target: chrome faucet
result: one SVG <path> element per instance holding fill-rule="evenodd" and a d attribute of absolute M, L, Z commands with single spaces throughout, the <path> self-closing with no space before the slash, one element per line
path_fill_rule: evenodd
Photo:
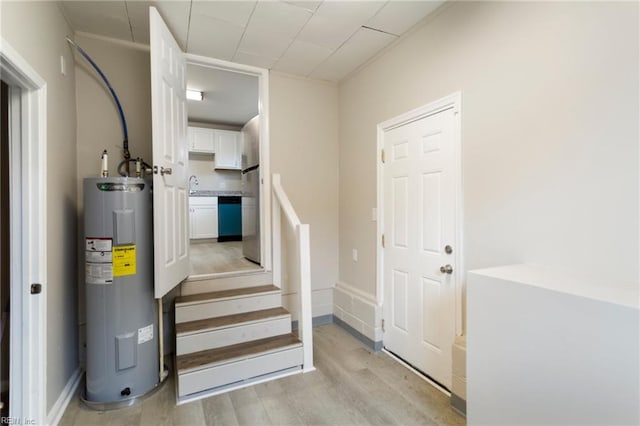
<path fill-rule="evenodd" d="M 192 185 L 194 182 L 196 186 L 199 184 L 197 176 L 193 175 L 192 174 L 189 178 L 189 192 L 192 193 L 196 191 L 193 188 L 192 190 Z"/>

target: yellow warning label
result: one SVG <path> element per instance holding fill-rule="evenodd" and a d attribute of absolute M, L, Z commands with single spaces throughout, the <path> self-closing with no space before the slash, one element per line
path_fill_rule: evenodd
<path fill-rule="evenodd" d="M 136 245 L 126 245 L 124 246 L 117 246 L 113 247 L 113 276 L 123 276 L 136 274 Z"/>

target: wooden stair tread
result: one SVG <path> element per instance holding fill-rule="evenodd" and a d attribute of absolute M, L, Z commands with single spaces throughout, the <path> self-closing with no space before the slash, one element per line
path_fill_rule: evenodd
<path fill-rule="evenodd" d="M 253 322 L 275 317 L 279 317 L 289 315 L 288 311 L 281 307 L 273 308 L 249 312 L 224 316 L 179 323 L 175 325 L 176 336 L 183 334 L 198 332 L 242 323 Z"/>
<path fill-rule="evenodd" d="M 182 355 L 176 357 L 176 363 L 178 374 L 213 366 L 224 361 L 230 361 L 264 353 L 272 352 L 278 349 L 283 349 L 289 347 L 297 347 L 302 345 L 302 342 L 292 333 L 261 339 L 243 343 Z"/>
<path fill-rule="evenodd" d="M 255 295 L 253 294 L 267 293 L 281 290 L 279 288 L 273 285 L 263 285 L 265 286 L 260 286 L 244 288 L 224 290 L 176 297 L 175 304 L 211 301 L 218 299 L 223 299 L 237 297 Z"/>

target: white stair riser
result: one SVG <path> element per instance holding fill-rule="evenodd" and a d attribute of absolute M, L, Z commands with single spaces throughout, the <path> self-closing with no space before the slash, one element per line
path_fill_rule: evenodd
<path fill-rule="evenodd" d="M 177 405 L 181 405 L 187 403 L 196 401 L 229 392 L 241 389 L 270 381 L 303 373 L 303 370 L 298 365 L 291 368 L 267 374 L 232 384 L 220 386 L 213 389 L 207 389 L 200 392 L 193 393 L 186 396 L 177 396 Z"/>
<path fill-rule="evenodd" d="M 201 370 L 178 375 L 178 391 L 180 397 L 205 390 L 249 379 L 293 367 L 302 365 L 303 359 L 303 351 L 302 346 L 282 351 L 270 353 L 252 358 L 237 361 Z"/>
<path fill-rule="evenodd" d="M 273 308 L 280 307 L 282 302 L 282 297 L 280 293 L 250 296 L 232 299 L 218 300 L 195 304 L 176 304 L 175 322 L 179 323 L 223 316 Z"/>
<path fill-rule="evenodd" d="M 288 316 L 253 323 L 245 324 L 193 334 L 177 336 L 176 343 L 176 354 L 180 355 L 242 343 L 250 341 L 291 333 L 291 318 L 289 314 Z"/>
<path fill-rule="evenodd" d="M 266 285 L 271 285 L 273 282 L 272 272 L 264 272 L 262 273 L 250 273 L 229 277 L 223 277 L 207 280 L 198 280 L 190 281 L 189 279 L 181 284 L 181 295 L 188 295 L 217 291 L 243 288 Z"/>

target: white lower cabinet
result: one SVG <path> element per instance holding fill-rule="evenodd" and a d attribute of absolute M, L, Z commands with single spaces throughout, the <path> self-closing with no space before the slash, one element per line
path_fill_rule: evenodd
<path fill-rule="evenodd" d="M 213 238 L 218 238 L 218 208 L 217 197 L 190 197 L 189 205 L 190 227 L 190 239 Z"/>

